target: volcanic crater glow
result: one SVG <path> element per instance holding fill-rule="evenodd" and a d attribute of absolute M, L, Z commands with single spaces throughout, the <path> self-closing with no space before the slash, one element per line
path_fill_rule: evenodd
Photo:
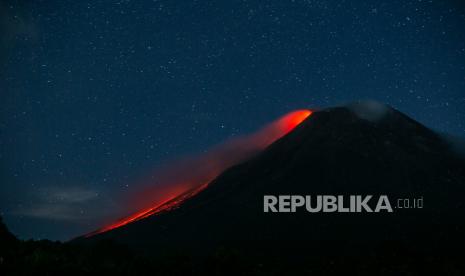
<path fill-rule="evenodd" d="M 289 113 L 252 134 L 234 139 L 233 139 L 211 149 L 208 153 L 188 159 L 190 160 L 181 167 L 173 168 L 177 175 L 188 175 L 177 183 L 171 183 L 165 186 L 161 186 L 149 192 L 145 192 L 140 195 L 149 198 L 155 193 L 154 199 L 150 204 L 131 215 L 116 222 L 108 225 L 86 235 L 88 237 L 111 230 L 148 217 L 153 215 L 162 213 L 177 208 L 184 201 L 196 195 L 207 187 L 211 181 L 228 168 L 258 153 L 275 141 L 291 131 L 309 116 L 313 112 L 309 110 L 299 110 Z M 195 169 L 195 174 L 188 174 Z"/>

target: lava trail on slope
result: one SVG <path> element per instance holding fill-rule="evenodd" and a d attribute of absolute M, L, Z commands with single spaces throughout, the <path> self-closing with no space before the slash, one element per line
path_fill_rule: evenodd
<path fill-rule="evenodd" d="M 275 141 L 291 131 L 304 120 L 311 115 L 312 111 L 303 109 L 291 112 L 264 127 L 255 133 L 230 140 L 211 149 L 208 153 L 188 159 L 189 160 L 175 166 L 170 173 L 166 174 L 170 180 L 161 187 L 158 185 L 149 191 L 145 190 L 138 197 L 140 202 L 140 197 L 144 197 L 149 204 L 133 214 L 118 221 L 101 228 L 86 235 L 88 237 L 114 229 L 142 219 L 174 209 L 187 199 L 193 197 L 207 187 L 210 182 L 226 169 L 247 159 L 261 151 Z M 152 194 L 154 199 L 150 200 Z"/>

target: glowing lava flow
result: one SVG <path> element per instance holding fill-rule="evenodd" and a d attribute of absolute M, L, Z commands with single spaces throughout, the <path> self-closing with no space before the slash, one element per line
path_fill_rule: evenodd
<path fill-rule="evenodd" d="M 187 175 L 187 179 L 178 180 L 180 183 L 169 184 L 170 188 L 165 191 L 157 191 L 165 194 L 162 199 L 150 207 L 141 209 L 141 211 L 100 229 L 85 235 L 87 237 L 108 231 L 151 216 L 175 209 L 184 201 L 194 196 L 206 188 L 210 182 L 226 169 L 244 160 L 261 151 L 275 141 L 291 131 L 309 116 L 313 112 L 309 110 L 297 110 L 286 115 L 266 126 L 257 132 L 250 135 L 234 139 L 213 148 L 209 153 L 193 158 L 181 168 L 178 165 L 175 169 L 176 175 Z M 195 167 L 196 175 L 189 175 L 188 171 L 192 171 Z M 144 193 L 145 196 L 151 193 Z"/>
<path fill-rule="evenodd" d="M 106 232 L 133 222 L 146 218 L 150 216 L 174 209 L 180 205 L 185 200 L 194 196 L 208 186 L 208 183 L 192 189 L 171 197 L 164 201 L 158 204 L 153 207 L 143 210 L 135 214 L 100 229 L 85 235 L 85 237 L 89 237 L 101 233 Z"/>

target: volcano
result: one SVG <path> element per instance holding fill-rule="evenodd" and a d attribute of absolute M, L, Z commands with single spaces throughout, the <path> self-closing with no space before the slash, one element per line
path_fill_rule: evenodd
<path fill-rule="evenodd" d="M 284 136 L 273 143 L 257 155 L 224 171 L 205 187 L 186 199 L 176 208 L 148 216 L 129 224 L 87 237 L 77 238 L 75 242 L 93 242 L 105 239 L 115 240 L 136 249 L 155 254 L 170 251 L 180 251 L 195 255 L 210 254 L 219 248 L 230 247 L 240 250 L 241 254 L 279 257 L 295 259 L 310 255 L 317 258 L 323 254 L 348 257 L 357 254 L 374 254 L 396 245 L 396 249 L 388 251 L 395 255 L 411 252 L 422 254 L 432 253 L 446 255 L 463 246 L 464 220 L 465 209 L 463 197 L 465 190 L 465 158 L 453 150 L 450 144 L 440 135 L 391 107 L 375 102 L 358 102 L 349 105 L 318 110 Z M 365 213 L 322 212 L 314 213 L 303 211 L 284 213 L 264 212 L 264 195 L 337 195 L 346 196 L 357 195 L 388 196 L 392 205 L 393 212 Z M 422 199 L 422 208 L 406 208 L 397 204 L 406 200 Z"/>

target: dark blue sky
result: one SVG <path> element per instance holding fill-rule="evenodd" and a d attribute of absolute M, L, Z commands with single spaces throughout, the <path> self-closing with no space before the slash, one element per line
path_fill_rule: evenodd
<path fill-rule="evenodd" d="M 61 1 L 1 1 L 0 10 L 0 210 L 10 228 L 21 238 L 66 239 L 94 229 L 119 212 L 118 200 L 135 188 L 137 180 L 164 162 L 186 154 L 200 152 L 232 136 L 247 133 L 293 109 L 330 106 L 360 99 L 373 99 L 387 103 L 434 129 L 465 137 L 465 9 L 461 1 L 418 1 L 402 0 L 376 1 L 208 1 Z"/>

